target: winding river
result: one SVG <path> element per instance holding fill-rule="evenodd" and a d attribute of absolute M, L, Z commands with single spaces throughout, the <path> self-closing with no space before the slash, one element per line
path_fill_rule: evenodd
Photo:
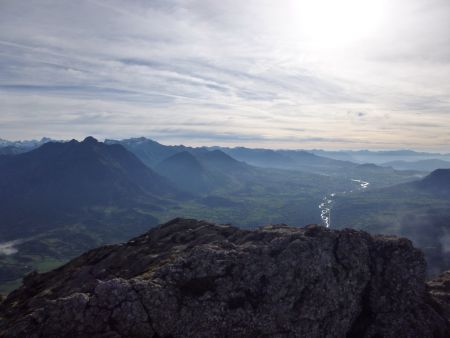
<path fill-rule="evenodd" d="M 322 201 L 319 205 L 319 208 L 321 212 L 321 216 L 322 222 L 328 229 L 331 225 L 331 215 L 332 207 L 336 193 L 332 193 L 330 194 L 325 196 Z M 351 179 L 352 182 L 354 182 L 358 184 L 356 189 L 359 190 L 363 190 L 367 189 L 370 184 L 370 183 L 362 180 L 356 179 Z M 354 191 L 355 190 L 350 190 L 348 193 L 350 193 Z M 342 195 L 342 193 L 346 193 L 348 192 L 341 192 Z"/>

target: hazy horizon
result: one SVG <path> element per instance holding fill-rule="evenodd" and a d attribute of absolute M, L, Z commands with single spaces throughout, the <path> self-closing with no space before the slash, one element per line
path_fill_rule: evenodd
<path fill-rule="evenodd" d="M 65 138 L 57 139 L 46 136 L 39 137 L 31 139 L 5 139 L 0 137 L 0 141 L 13 142 L 31 142 L 35 141 L 38 142 L 47 138 L 53 141 L 64 141 L 76 140 L 79 142 L 83 141 L 87 137 L 94 137 L 97 141 L 102 142 L 109 140 L 122 141 L 126 140 L 143 138 L 154 141 L 163 145 L 170 146 L 176 146 L 181 145 L 189 147 L 216 147 L 235 148 L 242 147 L 256 149 L 284 150 L 315 151 L 345 152 L 353 152 L 364 151 L 379 152 L 412 151 L 420 153 L 421 152 L 433 154 L 448 155 L 450 152 L 442 151 L 441 152 L 416 149 L 404 148 L 380 149 L 373 149 L 361 148 L 357 149 L 331 148 L 330 149 L 324 148 L 294 148 L 296 147 L 288 148 L 264 147 L 256 145 L 254 146 L 247 146 L 244 144 L 229 145 L 220 143 L 220 140 L 216 143 L 198 144 L 189 141 L 182 143 L 178 142 L 165 142 L 152 137 L 142 136 L 137 136 L 121 138 L 106 137 L 106 138 L 97 137 L 93 135 L 85 135 L 87 136 L 79 137 Z"/>
<path fill-rule="evenodd" d="M 246 1 L 179 0 L 155 1 L 88 0 L 76 1 L 35 0 L 25 1 L 0 1 L 0 139 L 38 139 L 43 134 L 55 139 L 83 138 L 86 134 L 101 139 L 146 136 L 166 144 L 242 146 L 278 149 L 371 149 L 375 150 L 410 149 L 421 151 L 450 152 L 450 33 L 450 2 L 443 0 L 388 0 Z"/>

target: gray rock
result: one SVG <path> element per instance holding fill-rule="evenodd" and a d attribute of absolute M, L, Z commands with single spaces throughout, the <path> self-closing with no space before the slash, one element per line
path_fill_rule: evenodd
<path fill-rule="evenodd" d="M 427 283 L 430 289 L 430 293 L 444 311 L 445 316 L 450 320 L 450 271 L 446 271 L 439 276 L 432 280 Z"/>
<path fill-rule="evenodd" d="M 24 279 L 24 285 L 12 293 L 0 306 L 0 336 L 7 337 L 284 337 L 450 337 L 449 324 L 442 307 L 431 297 L 425 282 L 425 262 L 422 254 L 407 239 L 370 235 L 361 231 L 347 229 L 338 231 L 316 226 L 298 228 L 281 225 L 264 227 L 253 231 L 193 220 L 176 219 L 122 245 L 104 246 L 86 253 L 60 268 L 45 274 L 33 274 Z"/>

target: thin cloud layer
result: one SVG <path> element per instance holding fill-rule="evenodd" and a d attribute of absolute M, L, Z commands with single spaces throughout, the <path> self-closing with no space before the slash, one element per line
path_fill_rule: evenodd
<path fill-rule="evenodd" d="M 240 145 L 280 148 L 370 148 L 374 149 L 407 148 L 449 151 L 448 127 L 450 123 L 450 4 L 444 0 L 364 1 L 342 0 L 338 6 L 327 0 L 317 0 L 323 7 L 311 7 L 308 1 L 280 0 L 219 1 L 198 0 L 148 1 L 88 0 L 72 1 L 40 0 L 22 1 L 6 0 L 0 2 L 0 137 L 9 139 L 38 138 L 44 135 L 57 138 L 81 138 L 88 134 L 101 138 L 147 136 L 170 143 Z M 366 26 L 365 21 L 378 19 L 377 25 Z M 383 3 L 375 12 L 374 3 Z"/>

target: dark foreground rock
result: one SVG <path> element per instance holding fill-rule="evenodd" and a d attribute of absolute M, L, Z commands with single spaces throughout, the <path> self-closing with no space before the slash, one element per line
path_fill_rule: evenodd
<path fill-rule="evenodd" d="M 11 294 L 0 306 L 0 337 L 274 337 L 449 337 L 449 327 L 443 308 L 430 297 L 425 280 L 425 264 L 423 256 L 408 240 L 389 237 L 373 237 L 364 232 L 352 230 L 335 231 L 316 226 L 297 228 L 282 226 L 268 226 L 256 231 L 243 230 L 230 226 L 212 224 L 200 221 L 176 219 L 122 245 L 105 246 L 84 254 L 66 265 L 49 273 L 29 275 L 24 281 L 24 286 Z"/>
<path fill-rule="evenodd" d="M 439 303 L 445 314 L 450 321 L 450 271 L 447 271 L 428 283 L 432 297 Z"/>

